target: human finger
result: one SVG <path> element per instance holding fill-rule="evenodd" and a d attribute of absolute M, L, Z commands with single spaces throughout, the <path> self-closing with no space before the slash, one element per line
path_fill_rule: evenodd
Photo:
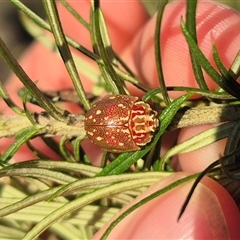
<path fill-rule="evenodd" d="M 112 239 L 179 239 L 183 238 L 190 239 L 237 239 L 240 235 L 240 231 L 238 227 L 240 216 L 236 205 L 225 189 L 210 178 L 205 178 L 198 186 L 189 203 L 185 212 L 179 221 L 177 221 L 181 207 L 192 184 L 192 182 L 184 184 L 167 192 L 145 204 L 128 215 L 117 224 L 108 237 Z M 183 173 L 177 173 L 162 179 L 145 191 L 132 202 L 121 210 L 118 215 L 131 206 L 150 194 L 185 176 L 187 176 Z M 99 239 L 109 225 L 109 223 L 104 227 L 95 235 L 93 239 Z"/>
<path fill-rule="evenodd" d="M 230 8 L 213 1 L 199 1 L 197 6 L 196 23 L 198 45 L 205 56 L 213 66 L 216 69 L 212 54 L 213 49 L 213 45 L 216 45 L 220 58 L 227 69 L 229 68 L 239 49 L 240 33 L 237 29 L 240 24 L 240 15 L 234 10 Z M 176 1 L 168 4 L 165 8 L 161 27 L 160 42 L 162 63 L 164 78 L 166 86 L 175 86 L 198 87 L 193 73 L 192 66 L 187 43 L 181 30 L 180 24 L 181 18 L 185 19 L 186 5 L 186 1 Z M 156 20 L 156 14 L 145 26 L 126 51 L 124 57 L 125 60 L 137 75 L 142 80 L 149 86 L 153 88 L 159 88 L 159 83 L 156 68 L 156 63 L 154 49 L 154 36 Z M 209 89 L 213 90 L 217 87 L 212 79 L 203 71 L 204 77 Z M 182 92 L 168 92 L 171 97 L 176 98 L 183 94 Z"/>

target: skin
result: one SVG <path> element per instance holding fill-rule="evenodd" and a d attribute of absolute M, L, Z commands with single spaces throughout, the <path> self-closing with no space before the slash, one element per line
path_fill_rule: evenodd
<path fill-rule="evenodd" d="M 239 227 L 240 217 L 238 209 L 234 201 L 224 188 L 211 179 L 205 177 L 198 186 L 182 218 L 177 223 L 177 217 L 192 183 L 184 184 L 155 199 L 133 212 L 117 225 L 110 235 L 109 239 L 177 239 L 183 238 L 192 239 L 240 239 L 240 231 Z M 153 88 L 159 87 L 157 78 L 153 46 L 154 25 L 156 20 L 155 16 L 150 19 L 139 1 L 103 1 L 101 5 L 109 30 L 114 49 L 135 73 L 140 79 Z M 212 47 L 215 42 L 218 49 L 220 57 L 227 68 L 229 67 L 239 49 L 240 33 L 236 30 L 240 23 L 240 15 L 233 10 L 213 2 L 201 1 L 198 6 L 197 13 L 197 26 L 199 47 L 212 64 Z M 167 86 L 182 86 L 197 87 L 192 71 L 187 45 L 181 32 L 179 22 L 185 11 L 185 4 L 182 0 L 167 5 L 163 20 L 161 40 L 163 69 Z M 39 80 L 38 87 L 43 90 L 57 90 L 73 86 L 60 59 L 35 41 L 29 48 L 21 59 L 21 65 L 33 80 Z M 151 193 L 164 187 L 176 180 L 195 172 L 201 171 L 220 156 L 223 152 L 227 140 L 222 140 L 202 149 L 189 153 L 179 155 L 175 157 L 175 167 L 179 172 L 173 174 L 169 177 L 164 178 L 149 188 L 123 209 L 122 211 Z M 60 5 L 59 9 L 65 32 L 87 48 L 91 49 L 90 39 L 87 31 L 76 22 Z M 171 145 L 176 138 L 179 143 L 209 128 L 213 125 L 205 125 L 182 129 L 179 134 L 175 133 L 167 134 L 164 138 L 163 154 Z M 21 85 L 15 76 L 11 76 L 7 84 L 7 88 L 14 101 L 21 103 L 16 94 Z M 94 164 L 98 165 L 101 158 L 101 150 L 85 141 L 84 146 Z M 87 19 L 90 5 L 89 1 L 81 1 L 81 5 L 75 1 L 68 1 Z M 30 152 L 23 146 L 20 152 L 14 157 L 14 161 L 20 161 L 33 158 Z M 91 92 L 93 85 L 88 78 L 79 72 L 86 91 Z M 215 89 L 215 83 L 206 75 L 205 78 L 210 89 Z M 130 86 L 129 88 L 132 95 L 142 96 L 142 92 Z M 98 240 L 107 226 L 104 226 L 93 238 Z M 11 114 L 10 110 L 2 103 L 2 111 Z M 43 144 L 37 141 L 38 147 L 49 152 Z M 71 112 L 82 112 L 78 109 L 75 109 L 71 106 L 67 106 Z M 182 93 L 170 93 L 173 98 L 179 97 Z M 1 142 L 2 147 L 10 142 L 5 140 Z M 90 61 L 93 68 L 97 67 Z"/>

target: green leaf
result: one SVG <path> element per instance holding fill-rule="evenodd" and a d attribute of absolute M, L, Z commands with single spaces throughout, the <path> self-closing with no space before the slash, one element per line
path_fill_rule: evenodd
<path fill-rule="evenodd" d="M 39 130 L 40 129 L 35 126 L 30 127 L 26 128 L 25 128 L 19 131 L 16 136 L 16 139 L 11 145 L 4 153 L 0 158 L 1 162 L 3 163 L 7 163 L 19 149 L 24 143 L 37 134 Z"/>
<path fill-rule="evenodd" d="M 187 42 L 188 42 L 190 48 L 192 53 L 198 62 L 199 64 L 212 79 L 215 82 L 224 90 L 233 96 L 234 96 L 239 99 L 240 99 L 240 85 L 232 78 L 227 78 L 219 74 L 213 67 L 204 55 L 186 28 L 185 24 L 184 23 L 182 19 L 181 22 L 181 27 Z"/>
<path fill-rule="evenodd" d="M 109 196 L 109 192 L 113 195 L 117 193 L 136 188 L 144 186 L 148 186 L 152 184 L 158 180 L 157 178 L 149 179 L 141 177 L 141 179 L 136 179 L 122 182 L 120 181 L 114 184 L 108 181 L 110 185 L 96 189 L 91 192 L 87 194 L 84 194 L 77 198 L 73 200 L 68 202 L 50 213 L 44 218 L 40 221 L 24 236 L 23 240 L 33 239 L 38 236 L 51 225 L 57 221 L 83 207 L 88 204 L 101 198 Z M 116 176 L 108 176 L 114 179 Z M 136 173 L 131 175 L 137 175 Z M 88 180 L 91 181 L 91 179 Z M 157 173 L 160 174 L 162 173 Z"/>
<path fill-rule="evenodd" d="M 18 107 L 12 100 L 5 88 L 1 81 L 0 82 L 0 96 L 11 109 L 16 113 L 20 115 L 25 115 L 23 110 Z"/>
<path fill-rule="evenodd" d="M 166 105 L 169 105 L 170 103 L 170 99 L 167 90 L 164 78 L 163 67 L 162 69 L 161 52 L 160 44 L 161 46 L 160 38 L 161 40 L 160 36 L 161 26 L 164 9 L 168 2 L 167 0 L 163 0 L 165 1 L 160 1 L 159 4 L 157 15 L 157 19 L 156 24 L 154 38 L 155 55 L 155 59 L 157 70 L 158 77 L 159 83 L 161 87 L 164 101 Z"/>
<path fill-rule="evenodd" d="M 196 0 L 186 1 L 187 6 L 186 17 L 186 28 L 189 32 L 196 44 L 197 44 L 196 22 L 196 14 L 197 2 Z M 189 46 L 190 55 L 191 59 L 192 67 L 196 80 L 198 84 L 201 89 L 208 89 L 207 85 L 204 79 L 202 70 L 200 66 L 196 57 L 192 51 L 192 48 Z M 188 44 L 190 44 L 188 41 L 187 42 Z"/>
<path fill-rule="evenodd" d="M 209 129 L 194 136 L 175 146 L 168 150 L 162 158 L 162 161 L 161 170 L 164 170 L 166 166 L 167 162 L 169 162 L 171 157 L 177 154 L 185 153 L 197 150 L 211 144 L 224 138 L 228 137 L 230 131 L 233 127 L 235 124 L 235 122 L 231 122 L 229 123 L 223 124 L 219 126 Z"/>
<path fill-rule="evenodd" d="M 58 108 L 51 103 L 41 92 L 19 64 L 17 60 L 14 57 L 1 38 L 0 39 L 0 54 L 8 65 L 19 79 L 29 91 L 32 95 L 37 101 L 41 107 L 45 109 L 51 116 L 60 121 L 65 122 L 67 121 L 65 116 L 63 115 L 64 111 Z"/>
<path fill-rule="evenodd" d="M 115 55 L 112 48 L 104 18 L 100 6 L 100 1 L 96 0 L 92 2 L 91 17 L 91 34 L 92 44 L 96 53 L 103 59 L 104 65 L 98 64 L 101 72 L 105 81 L 110 92 L 114 94 L 126 94 L 124 87 L 124 83 L 118 76 L 113 66 L 115 62 Z"/>
<path fill-rule="evenodd" d="M 55 39 L 56 43 L 57 46 L 66 68 L 74 86 L 79 98 L 85 109 L 89 109 L 90 105 L 85 92 L 82 84 L 75 64 L 67 42 L 66 37 L 63 32 L 62 26 L 59 17 L 55 1 L 49 0 L 44 0 L 43 2 L 45 9 L 46 14 L 49 20 L 50 26 Z"/>

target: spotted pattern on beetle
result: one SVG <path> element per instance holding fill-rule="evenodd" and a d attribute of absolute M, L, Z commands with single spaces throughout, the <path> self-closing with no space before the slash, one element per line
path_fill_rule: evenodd
<path fill-rule="evenodd" d="M 159 121 L 157 117 L 157 112 L 152 109 L 149 104 L 142 101 L 138 101 L 137 97 L 125 95 L 111 95 L 103 98 L 94 104 L 90 110 L 86 114 L 84 124 L 86 133 L 88 137 L 93 143 L 106 150 L 112 152 L 122 152 L 135 151 L 140 149 L 140 147 L 144 146 L 151 141 L 154 133 L 159 126 Z"/>

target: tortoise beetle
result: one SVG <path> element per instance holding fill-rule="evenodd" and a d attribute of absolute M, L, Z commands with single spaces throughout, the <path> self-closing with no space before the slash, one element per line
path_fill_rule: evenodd
<path fill-rule="evenodd" d="M 138 101 L 138 97 L 125 95 L 109 95 L 104 97 L 95 103 L 90 110 L 86 113 L 84 123 L 85 130 L 88 137 L 94 144 L 110 152 L 126 152 L 139 150 L 141 146 L 144 146 L 151 141 L 154 133 L 159 126 L 159 121 L 157 117 L 157 112 L 152 109 L 149 104 L 142 101 Z"/>

